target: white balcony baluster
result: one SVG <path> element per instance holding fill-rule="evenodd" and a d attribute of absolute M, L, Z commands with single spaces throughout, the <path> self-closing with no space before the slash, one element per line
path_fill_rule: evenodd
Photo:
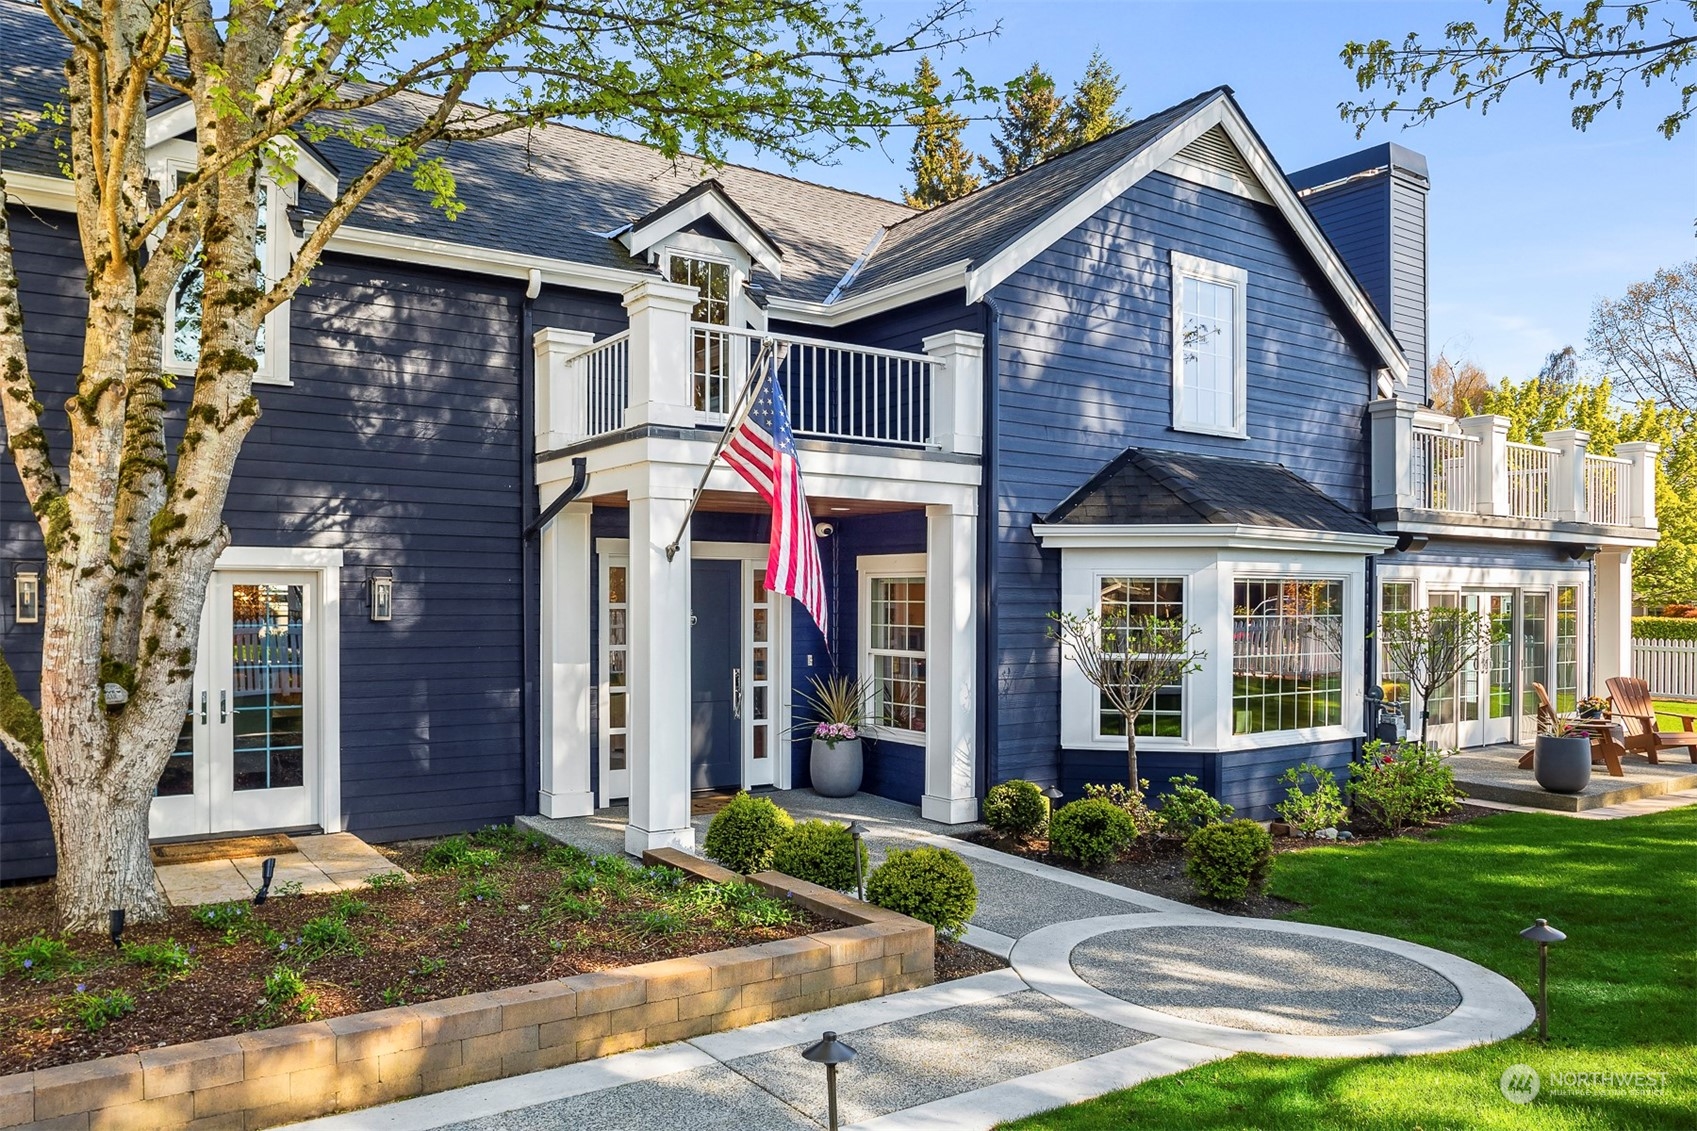
<path fill-rule="evenodd" d="M 1628 521 L 1628 504 L 1627 477 L 1632 461 L 1627 459 L 1586 454 L 1585 460 L 1585 505 L 1588 522 L 1606 525 L 1626 525 Z"/>
<path fill-rule="evenodd" d="M 1422 509 L 1463 512 L 1473 512 L 1475 475 L 1473 461 L 1477 441 L 1469 437 L 1423 429 L 1414 429 L 1412 453 L 1413 460 L 1412 477 L 1415 494 L 1414 506 Z"/>
<path fill-rule="evenodd" d="M 1509 514 L 1522 518 L 1547 519 L 1551 514 L 1551 472 L 1553 461 L 1560 455 L 1555 449 L 1529 444 L 1510 442 L 1507 446 L 1505 473 L 1507 477 Z"/>

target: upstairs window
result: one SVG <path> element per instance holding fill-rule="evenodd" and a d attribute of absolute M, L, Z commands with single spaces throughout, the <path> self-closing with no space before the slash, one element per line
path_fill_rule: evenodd
<path fill-rule="evenodd" d="M 697 326 L 692 332 L 694 404 L 698 412 L 720 415 L 727 413 L 732 405 L 731 378 L 737 356 L 746 352 L 745 340 L 731 333 L 732 266 L 727 262 L 673 254 L 669 261 L 670 281 L 696 287 L 699 297 L 690 317 Z"/>
<path fill-rule="evenodd" d="M 1174 252 L 1172 256 L 1172 285 L 1174 341 L 1173 378 L 1173 429 L 1234 437 L 1245 436 L 1246 381 L 1244 335 L 1247 274 L 1243 269 Z"/>

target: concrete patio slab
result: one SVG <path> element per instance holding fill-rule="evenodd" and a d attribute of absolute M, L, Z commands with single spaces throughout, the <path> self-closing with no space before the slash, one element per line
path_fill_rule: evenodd
<path fill-rule="evenodd" d="M 1697 788 L 1697 767 L 1678 751 L 1663 754 L 1661 763 L 1653 765 L 1638 755 L 1622 758 L 1623 777 L 1611 777 L 1602 765 L 1594 765 L 1590 783 L 1577 794 L 1553 794 L 1538 785 L 1531 770 L 1518 768 L 1518 760 L 1527 748 L 1523 745 L 1501 745 L 1460 751 L 1447 758 L 1458 785 L 1469 798 L 1515 804 L 1534 809 L 1574 813 Z"/>
<path fill-rule="evenodd" d="M 278 857 L 272 883 L 273 893 L 286 883 L 300 882 L 302 894 L 315 894 L 362 888 L 370 875 L 405 872 L 377 850 L 350 833 L 291 837 L 299 851 Z M 190 906 L 250 899 L 263 881 L 263 857 L 242 858 L 164 865 L 156 869 L 160 884 L 173 905 Z"/>

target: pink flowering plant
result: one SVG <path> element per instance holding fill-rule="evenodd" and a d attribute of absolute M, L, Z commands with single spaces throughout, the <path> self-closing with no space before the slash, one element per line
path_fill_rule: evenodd
<path fill-rule="evenodd" d="M 857 729 L 851 725 L 841 723 L 825 722 L 820 722 L 814 727 L 813 738 L 821 739 L 833 746 L 838 741 L 855 740 L 859 735 Z"/>
<path fill-rule="evenodd" d="M 1453 771 L 1438 747 L 1412 741 L 1389 744 L 1374 739 L 1363 745 L 1362 757 L 1351 765 L 1348 787 L 1354 821 L 1397 833 L 1406 828 L 1428 825 L 1458 808 L 1463 795 L 1456 786 Z"/>
<path fill-rule="evenodd" d="M 799 724 L 795 732 L 809 735 L 833 748 L 837 743 L 871 736 L 872 728 L 866 719 L 865 704 L 871 699 L 872 689 L 869 681 L 854 679 L 845 675 L 836 674 L 824 677 L 813 677 L 808 691 L 803 694 L 803 704 L 812 719 Z"/>

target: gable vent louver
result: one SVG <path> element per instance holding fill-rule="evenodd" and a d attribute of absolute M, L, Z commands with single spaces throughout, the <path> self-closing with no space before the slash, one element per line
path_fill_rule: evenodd
<path fill-rule="evenodd" d="M 1181 149 L 1177 155 L 1178 159 L 1196 166 L 1232 176 L 1246 182 L 1254 183 L 1254 175 L 1235 146 L 1221 127 L 1215 126 Z"/>

